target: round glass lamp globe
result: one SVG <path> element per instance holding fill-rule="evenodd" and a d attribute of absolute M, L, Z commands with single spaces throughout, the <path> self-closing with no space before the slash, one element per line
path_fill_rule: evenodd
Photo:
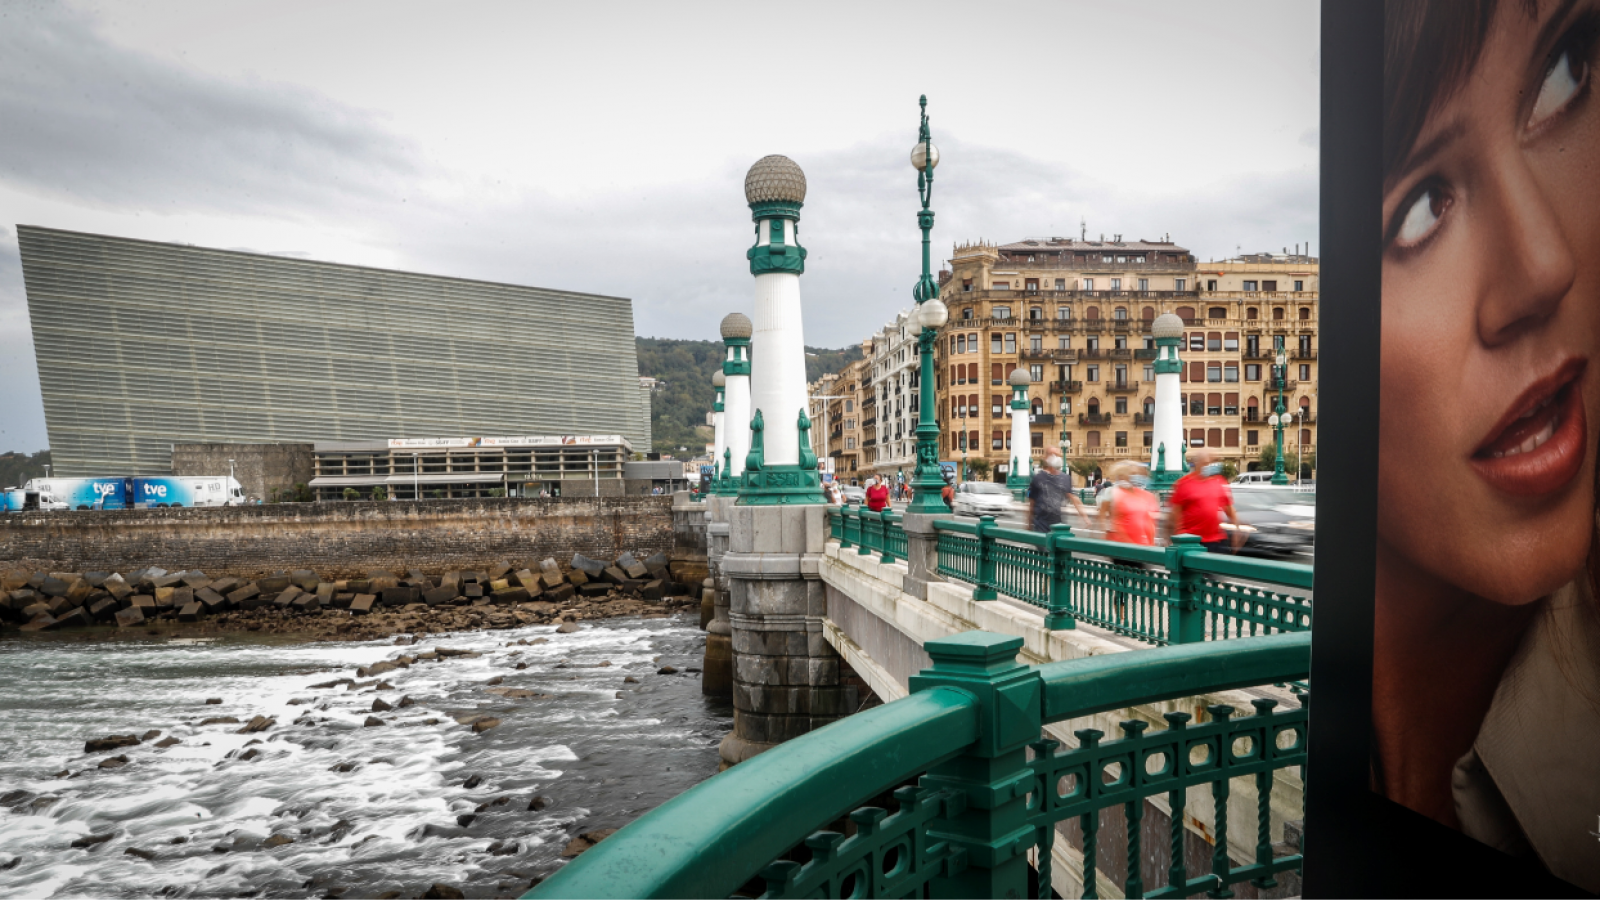
<path fill-rule="evenodd" d="M 933 297 L 918 306 L 918 321 L 922 327 L 936 330 L 942 327 L 948 320 L 948 308 L 939 298 Z"/>
<path fill-rule="evenodd" d="M 911 161 L 915 169 L 919 171 L 936 168 L 940 158 L 938 148 L 930 143 L 918 142 L 911 153 Z"/>

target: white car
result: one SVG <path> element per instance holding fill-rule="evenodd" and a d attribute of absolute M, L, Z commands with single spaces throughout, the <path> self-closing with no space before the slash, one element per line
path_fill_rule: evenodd
<path fill-rule="evenodd" d="M 1012 511 L 1013 498 L 1009 490 L 1000 484 L 991 482 L 965 482 L 957 484 L 954 496 L 953 512 L 958 515 L 984 516 L 989 515 L 1000 517 Z"/>

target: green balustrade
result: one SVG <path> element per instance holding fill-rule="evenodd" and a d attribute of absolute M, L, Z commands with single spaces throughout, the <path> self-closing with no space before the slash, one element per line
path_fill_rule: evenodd
<path fill-rule="evenodd" d="M 1078 620 L 1154 645 L 1180 644 L 1310 630 L 1312 617 L 1312 566 L 1207 553 L 1194 536 L 1177 535 L 1170 547 L 1160 548 L 1077 537 L 1067 525 L 1056 525 L 1049 534 L 997 527 L 990 516 L 976 522 L 937 520 L 937 570 L 943 577 L 972 584 L 975 600 L 991 600 L 1000 594 L 1046 609 L 1048 628 L 1073 628 Z"/>
<path fill-rule="evenodd" d="M 1024 897 L 1028 887 L 1030 852 L 1037 852 L 1039 897 L 1050 898 L 1052 849 L 1062 842 L 1082 861 L 1084 897 L 1097 897 L 1102 881 L 1120 882 L 1125 897 L 1228 897 L 1240 882 L 1271 889 L 1275 875 L 1301 867 L 1301 855 L 1274 856 L 1271 801 L 1276 778 L 1304 774 L 1306 709 L 1256 697 L 1250 716 L 1223 704 L 1162 715 L 1163 729 L 1137 718 L 1122 722 L 1110 741 L 1099 729 L 1075 728 L 1076 747 L 1043 736 L 1043 726 L 1154 703 L 1304 679 L 1309 671 L 1310 635 L 1300 632 L 1104 655 L 1034 667 L 1015 661 L 1022 639 L 970 631 L 924 645 L 934 665 L 910 680 L 911 695 L 825 726 L 733 767 L 648 813 L 562 868 L 525 896 L 529 898 L 805 897 Z M 1251 860 L 1234 861 L 1229 853 L 1228 800 L 1240 781 L 1257 796 Z M 1165 817 L 1167 858 L 1163 867 L 1142 845 L 1148 815 Z M 1188 832 L 1185 812 L 1208 792 L 1214 815 L 1208 835 Z M 1212 842 L 1209 872 L 1189 873 L 1187 846 L 1196 840 Z"/>

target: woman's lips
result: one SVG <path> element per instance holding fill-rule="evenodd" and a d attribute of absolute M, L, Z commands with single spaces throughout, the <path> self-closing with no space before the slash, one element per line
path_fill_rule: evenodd
<path fill-rule="evenodd" d="M 1587 430 L 1580 378 L 1586 366 L 1585 360 L 1572 360 L 1524 392 L 1485 443 L 1476 450 L 1470 462 L 1479 475 L 1500 491 L 1517 496 L 1535 496 L 1552 492 L 1568 484 L 1581 468 L 1587 452 Z"/>

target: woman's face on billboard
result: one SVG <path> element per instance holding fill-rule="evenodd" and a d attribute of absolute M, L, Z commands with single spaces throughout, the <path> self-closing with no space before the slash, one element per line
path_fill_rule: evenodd
<path fill-rule="evenodd" d="M 1411 567 L 1434 580 L 1507 605 L 1530 602 L 1572 578 L 1584 561 L 1594 521 L 1594 462 L 1600 418 L 1600 268 L 1600 111 L 1592 82 L 1599 10 L 1596 2 L 1541 2 L 1533 15 L 1520 0 L 1502 0 L 1477 63 L 1432 110 L 1408 156 L 1387 176 L 1383 206 L 1384 225 L 1379 541 L 1387 561 Z"/>

